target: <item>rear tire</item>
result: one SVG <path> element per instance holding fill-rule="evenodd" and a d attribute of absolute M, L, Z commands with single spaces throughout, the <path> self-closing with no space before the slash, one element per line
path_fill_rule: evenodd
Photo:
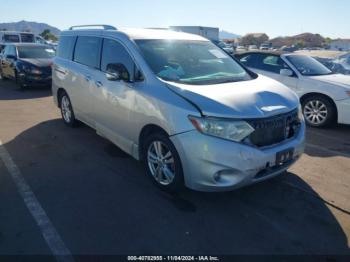
<path fill-rule="evenodd" d="M 181 163 L 180 158 L 175 147 L 171 141 L 166 134 L 161 132 L 152 134 L 145 139 L 143 146 L 144 166 L 146 169 L 149 176 L 158 188 L 164 191 L 172 193 L 178 192 L 184 189 L 184 182 L 183 171 Z"/>
<path fill-rule="evenodd" d="M 327 98 L 321 95 L 314 95 L 309 97 L 308 97 L 302 101 L 302 108 L 304 117 L 307 124 L 312 127 L 320 127 L 318 128 L 326 127 L 332 125 L 336 121 L 337 113 L 336 109 L 332 102 Z"/>
<path fill-rule="evenodd" d="M 75 116 L 71 102 L 71 101 L 67 93 L 66 92 L 62 92 L 59 97 L 59 104 L 63 121 L 68 126 L 73 128 L 78 126 L 78 121 L 75 117 Z"/>

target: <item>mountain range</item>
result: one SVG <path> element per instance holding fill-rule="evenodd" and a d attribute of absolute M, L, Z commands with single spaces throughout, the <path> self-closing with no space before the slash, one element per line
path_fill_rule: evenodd
<path fill-rule="evenodd" d="M 51 26 L 45 23 L 40 23 L 27 21 L 23 21 L 8 23 L 0 23 L 0 31 L 6 29 L 4 30 L 11 31 L 26 31 L 38 34 L 42 33 L 44 30 L 48 29 L 53 34 L 59 37 L 60 31 L 58 28 Z"/>
<path fill-rule="evenodd" d="M 18 22 L 0 23 L 0 32 L 1 30 L 14 31 L 25 31 L 32 32 L 36 34 L 41 34 L 44 30 L 48 29 L 53 34 L 57 36 L 59 36 L 59 35 L 61 31 L 57 28 L 52 26 L 45 23 L 41 23 L 22 20 Z M 239 38 L 242 36 L 223 30 L 219 32 L 219 38 L 222 39 L 234 39 Z"/>

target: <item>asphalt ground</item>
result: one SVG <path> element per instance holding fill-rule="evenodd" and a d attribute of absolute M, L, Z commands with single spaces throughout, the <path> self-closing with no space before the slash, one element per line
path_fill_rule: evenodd
<path fill-rule="evenodd" d="M 349 241 L 350 235 L 350 126 L 337 126 L 327 129 L 307 129 L 307 149 L 301 160 L 292 167 L 287 174 L 259 184 L 228 193 L 201 193 L 188 190 L 178 195 L 170 195 L 157 190 L 147 176 L 141 164 L 98 135 L 90 128 L 84 125 L 76 129 L 70 129 L 63 124 L 58 109 L 54 105 L 50 88 L 34 88 L 21 92 L 12 82 L 0 80 L 0 134 L 2 158 L 0 162 L 0 255 L 53 255 L 65 251 L 73 255 L 172 255 L 177 254 L 248 255 L 350 255 Z"/>

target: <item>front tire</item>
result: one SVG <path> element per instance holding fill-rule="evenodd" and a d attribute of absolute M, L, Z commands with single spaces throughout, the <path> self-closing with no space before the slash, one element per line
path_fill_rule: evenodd
<path fill-rule="evenodd" d="M 62 118 L 65 124 L 70 127 L 77 127 L 78 125 L 78 121 L 76 120 L 71 101 L 67 93 L 65 92 L 63 92 L 59 97 L 60 106 Z"/>
<path fill-rule="evenodd" d="M 329 126 L 335 122 L 337 113 L 336 114 L 336 109 L 331 101 L 327 98 L 323 96 L 319 95 L 313 95 L 303 100 L 302 103 L 303 114 L 306 122 L 309 126 L 314 127 L 325 127 Z"/>
<path fill-rule="evenodd" d="M 15 74 L 15 82 L 17 87 L 22 91 L 23 91 L 27 88 L 24 87 L 26 87 L 23 82 L 22 82 L 18 76 L 17 71 Z"/>
<path fill-rule="evenodd" d="M 175 147 L 171 141 L 166 134 L 160 132 L 158 133 L 152 134 L 145 140 L 143 148 L 144 164 L 148 174 L 152 180 L 161 190 L 169 192 L 176 192 L 180 191 L 184 188 L 184 184 L 183 171 L 181 163 L 180 158 Z"/>

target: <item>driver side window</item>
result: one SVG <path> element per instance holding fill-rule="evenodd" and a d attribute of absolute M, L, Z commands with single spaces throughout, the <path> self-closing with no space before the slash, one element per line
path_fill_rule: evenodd
<path fill-rule="evenodd" d="M 103 72 L 107 72 L 109 68 L 114 67 L 120 67 L 122 64 L 127 69 L 130 76 L 134 76 L 131 78 L 135 80 L 142 80 L 142 75 L 137 69 L 135 64 L 132 58 L 128 52 L 122 44 L 114 40 L 108 39 L 104 39 L 103 44 L 101 63 L 101 69 Z"/>

